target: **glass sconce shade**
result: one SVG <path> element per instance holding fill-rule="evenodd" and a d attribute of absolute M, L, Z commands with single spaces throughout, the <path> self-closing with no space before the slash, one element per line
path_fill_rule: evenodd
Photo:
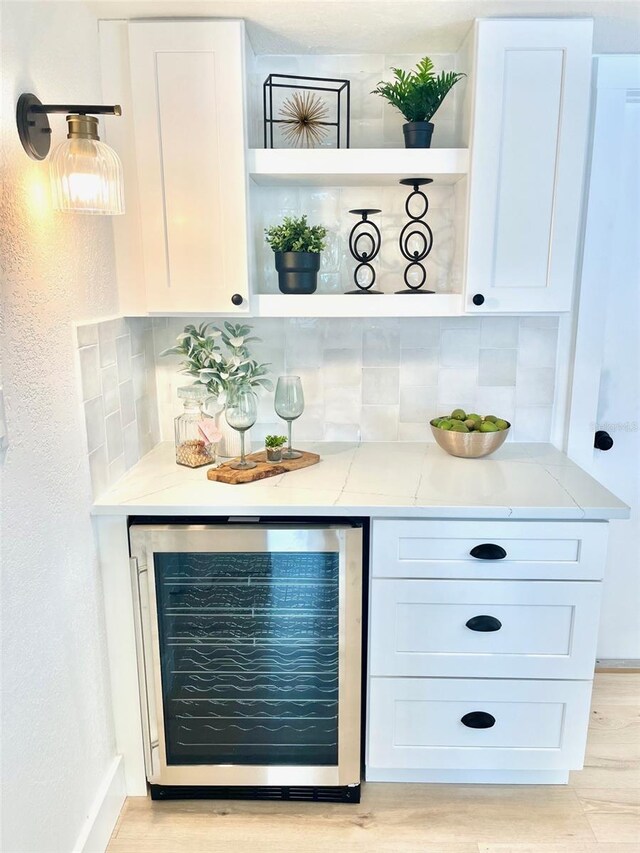
<path fill-rule="evenodd" d="M 75 212 L 91 214 L 124 214 L 124 199 L 122 169 L 121 161 L 114 150 L 100 140 L 76 137 L 67 139 L 54 150 L 50 160 L 50 175 L 54 208 L 61 211 Z"/>

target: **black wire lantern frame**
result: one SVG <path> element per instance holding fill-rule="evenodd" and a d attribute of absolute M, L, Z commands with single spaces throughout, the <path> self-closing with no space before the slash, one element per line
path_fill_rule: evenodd
<path fill-rule="evenodd" d="M 401 294 L 431 294 L 435 292 L 423 288 L 427 278 L 426 270 L 422 262 L 427 258 L 433 247 L 433 234 L 431 228 L 424 220 L 429 208 L 428 198 L 420 188 L 433 182 L 433 179 L 425 178 L 407 178 L 399 181 L 400 185 L 412 186 L 413 190 L 408 196 L 405 203 L 405 210 L 409 219 L 401 231 L 399 241 L 400 250 L 404 258 L 409 262 L 405 268 L 403 277 L 407 289 L 395 292 Z M 417 268 L 421 271 L 421 277 L 418 284 L 411 284 L 409 280 L 409 274 L 411 270 Z M 411 211 L 411 204 L 417 198 L 421 199 L 423 208 L 416 216 Z M 421 241 L 422 248 L 411 251 L 409 247 L 409 241 L 413 238 Z"/>
<path fill-rule="evenodd" d="M 289 124 L 289 120 L 273 118 L 273 90 L 278 88 L 308 90 L 332 93 L 336 94 L 337 101 L 336 110 L 336 121 L 319 121 L 318 126 L 336 127 L 336 148 L 350 148 L 350 81 L 344 79 L 315 77 L 300 75 L 276 74 L 269 74 L 263 85 L 263 127 L 264 149 L 274 148 L 274 124 Z M 304 83 L 278 82 L 287 80 L 310 81 L 317 85 L 308 85 Z M 342 111 L 344 103 L 346 112 L 346 120 L 342 122 Z M 341 144 L 344 130 L 345 144 Z"/>
<path fill-rule="evenodd" d="M 380 209 L 351 209 L 350 213 L 361 216 L 361 220 L 354 225 L 349 236 L 349 249 L 352 256 L 358 262 L 353 275 L 356 289 L 345 292 L 350 295 L 359 294 L 381 294 L 381 291 L 372 289 L 376 278 L 376 273 L 371 261 L 378 255 L 381 245 L 381 234 L 377 225 L 369 219 L 370 215 L 381 213 Z M 368 284 L 361 284 L 359 275 L 363 269 L 368 269 L 371 278 Z M 367 241 L 367 249 L 359 249 L 357 245 L 363 241 Z"/>

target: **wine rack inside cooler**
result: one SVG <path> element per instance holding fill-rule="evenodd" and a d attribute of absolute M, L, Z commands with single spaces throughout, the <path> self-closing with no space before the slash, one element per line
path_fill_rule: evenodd
<path fill-rule="evenodd" d="M 339 555 L 337 551 L 245 552 L 167 552 L 154 554 L 155 580 L 167 765 L 336 765 L 338 761 L 338 703 Z"/>

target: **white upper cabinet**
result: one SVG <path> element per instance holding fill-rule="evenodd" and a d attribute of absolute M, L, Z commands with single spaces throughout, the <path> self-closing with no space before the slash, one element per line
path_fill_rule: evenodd
<path fill-rule="evenodd" d="M 592 25 L 591 20 L 486 20 L 477 22 L 474 115 L 472 142 L 465 308 L 468 312 L 552 312 L 570 310 L 576 264 L 587 140 L 590 96 Z"/>
<path fill-rule="evenodd" d="M 244 81 L 244 25 L 238 21 L 171 21 L 103 22 L 101 33 L 105 89 L 115 88 L 114 78 L 119 77 L 125 125 L 119 128 L 128 180 L 134 184 L 127 209 L 132 221 L 116 225 L 116 241 L 120 255 L 118 267 L 122 291 L 127 279 L 142 271 L 144 282 L 142 295 L 139 282 L 131 282 L 135 297 L 123 293 L 124 311 L 130 302 L 137 312 L 164 313 L 240 313 L 248 311 L 248 285 Z"/>

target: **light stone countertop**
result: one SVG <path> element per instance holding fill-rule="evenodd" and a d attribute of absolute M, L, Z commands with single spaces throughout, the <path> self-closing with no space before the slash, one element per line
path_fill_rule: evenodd
<path fill-rule="evenodd" d="M 250 484 L 229 485 L 207 480 L 205 468 L 192 470 L 175 465 L 174 445 L 166 441 L 155 448 L 93 504 L 94 515 L 310 515 L 439 518 L 592 519 L 628 518 L 628 507 L 550 444 L 507 443 L 491 456 L 483 459 L 459 459 L 448 455 L 435 444 L 412 442 L 339 443 L 335 442 L 300 443 L 299 448 L 319 452 L 322 458 L 320 464 Z"/>

